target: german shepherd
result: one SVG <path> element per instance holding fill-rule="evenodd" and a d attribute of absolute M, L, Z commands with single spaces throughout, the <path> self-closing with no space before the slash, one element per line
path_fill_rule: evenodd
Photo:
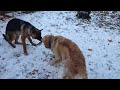
<path fill-rule="evenodd" d="M 14 45 L 16 44 L 20 44 L 18 41 L 20 34 L 21 36 L 22 44 L 24 52 L 25 55 L 29 55 L 28 54 L 26 46 L 26 41 L 25 41 L 27 37 L 28 39 L 33 46 L 35 46 L 38 44 L 33 43 L 31 37 L 30 39 L 30 35 L 33 39 L 36 39 L 42 42 L 41 39 L 42 39 L 41 35 L 41 31 L 43 30 L 39 30 L 33 26 L 33 25 L 28 22 L 15 18 L 13 19 L 11 19 L 8 23 L 6 27 L 6 32 L 7 33 L 3 34 L 4 39 L 14 48 L 17 47 Z M 13 45 L 12 41 L 14 41 L 15 39 L 15 44 L 14 43 Z"/>

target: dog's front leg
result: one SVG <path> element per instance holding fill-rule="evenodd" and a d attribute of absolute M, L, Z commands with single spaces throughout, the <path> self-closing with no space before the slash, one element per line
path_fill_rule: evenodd
<path fill-rule="evenodd" d="M 68 69 L 64 63 L 64 69 L 62 79 L 70 79 L 69 74 L 70 74 Z"/>
<path fill-rule="evenodd" d="M 22 36 L 21 35 L 22 44 L 25 56 L 26 55 L 28 55 L 26 45 L 26 40 L 25 42 L 26 37 Z"/>
<path fill-rule="evenodd" d="M 62 58 L 58 50 L 56 49 L 54 49 L 53 52 L 55 56 L 55 59 L 51 61 L 50 62 L 51 65 L 57 66 L 62 60 Z"/>
<path fill-rule="evenodd" d="M 34 43 L 33 43 L 31 38 L 29 37 L 27 37 L 30 43 L 34 46 L 38 45 Z"/>

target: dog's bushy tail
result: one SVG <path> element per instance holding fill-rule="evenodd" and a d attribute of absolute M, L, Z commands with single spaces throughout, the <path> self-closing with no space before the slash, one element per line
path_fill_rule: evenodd
<path fill-rule="evenodd" d="M 5 34 L 2 34 L 5 40 L 8 41 Z"/>
<path fill-rule="evenodd" d="M 3 34 L 0 30 L 0 32 L 3 36 L 6 41 L 8 41 L 5 34 Z"/>

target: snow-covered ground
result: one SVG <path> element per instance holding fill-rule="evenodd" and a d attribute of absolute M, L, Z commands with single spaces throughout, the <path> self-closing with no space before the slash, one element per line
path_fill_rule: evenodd
<path fill-rule="evenodd" d="M 41 11 L 29 14 L 19 14 L 15 13 L 15 17 L 29 22 L 39 29 L 43 29 L 42 33 L 42 37 L 49 34 L 57 35 L 61 35 L 75 42 L 79 47 L 83 53 L 85 57 L 87 68 L 88 78 L 91 79 L 120 79 L 120 37 L 119 30 L 112 29 L 100 27 L 99 28 L 95 22 L 95 20 L 96 16 L 91 13 L 91 17 L 92 17 L 90 22 L 79 20 L 76 17 L 76 12 L 72 11 Z M 24 55 L 22 45 L 16 45 L 16 48 L 13 48 L 4 40 L 2 35 L 0 35 L 0 79 L 34 79 L 32 78 L 39 79 L 61 79 L 62 77 L 63 70 L 63 66 L 61 63 L 59 67 L 56 67 L 49 65 L 49 61 L 52 60 L 53 54 L 50 50 L 45 48 L 43 44 L 39 45 L 36 47 L 32 46 L 27 40 L 28 46 L 27 44 L 28 54 L 30 55 L 26 56 Z M 0 21 L 0 31 L 5 34 L 5 28 L 7 23 L 10 19 L 5 20 L 7 21 Z M 34 42 L 38 43 L 39 41 L 33 39 L 33 43 Z M 19 41 L 21 42 L 20 38 Z"/>

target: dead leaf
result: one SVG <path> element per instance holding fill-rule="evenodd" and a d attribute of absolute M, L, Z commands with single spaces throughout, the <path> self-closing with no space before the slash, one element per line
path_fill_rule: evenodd
<path fill-rule="evenodd" d="M 88 51 L 92 51 L 92 49 L 88 49 Z"/>

